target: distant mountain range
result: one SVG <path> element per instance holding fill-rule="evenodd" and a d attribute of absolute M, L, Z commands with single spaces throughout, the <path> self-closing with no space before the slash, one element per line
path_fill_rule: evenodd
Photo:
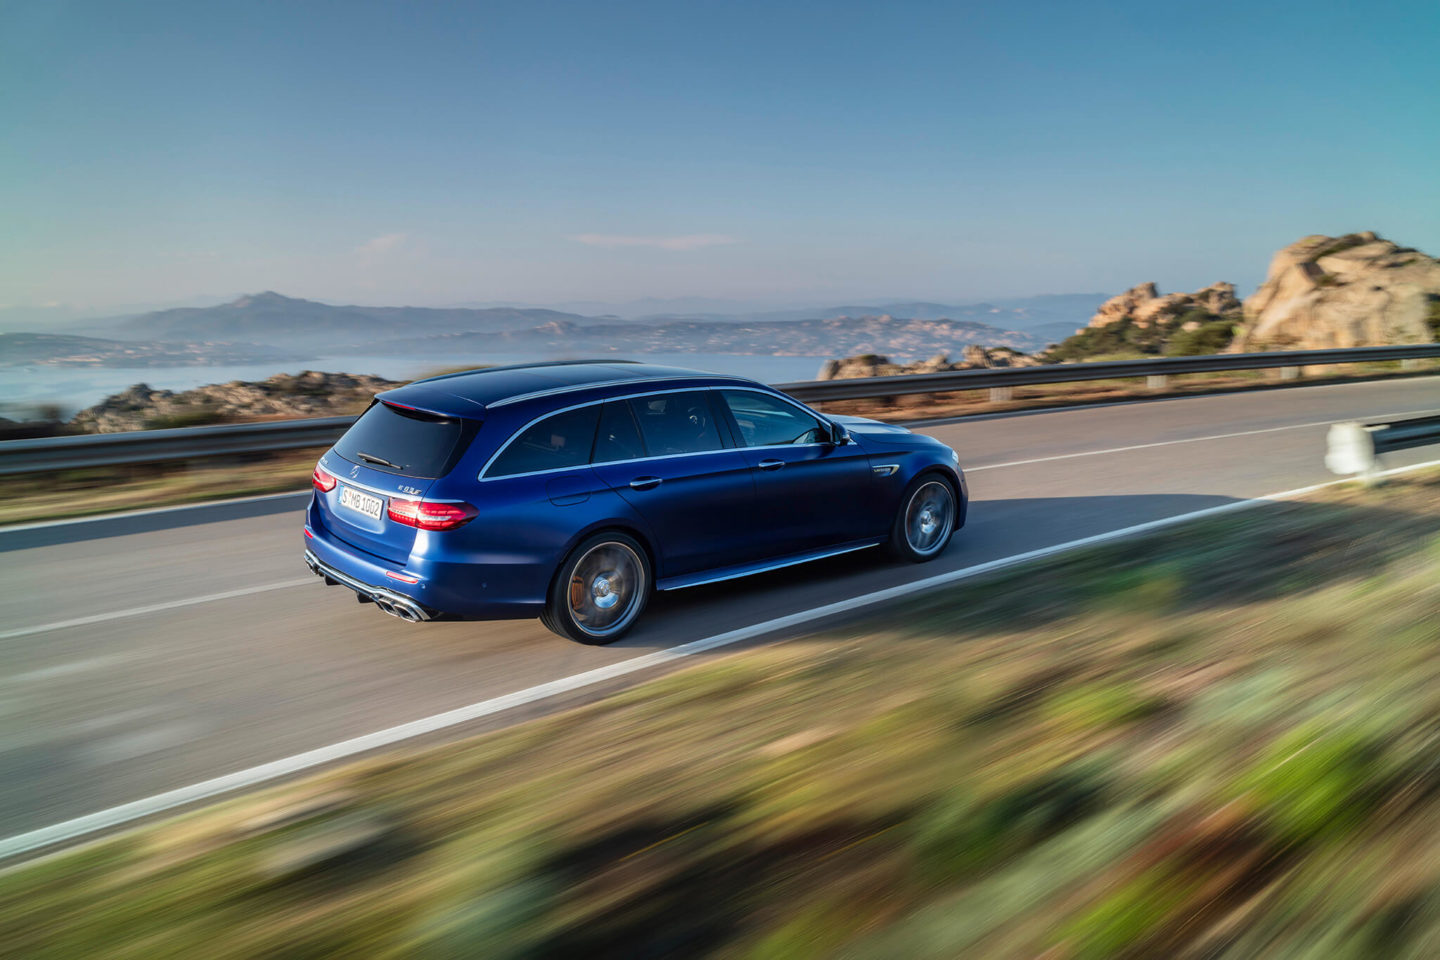
<path fill-rule="evenodd" d="M 302 360 L 316 354 L 402 354 L 564 351 L 587 354 L 704 353 L 833 357 L 870 351 L 917 359 L 939 353 L 958 354 L 967 344 L 1035 351 L 1072 333 L 1105 297 L 1099 294 L 1062 295 L 963 305 L 916 301 L 753 312 L 660 312 L 625 318 L 527 306 L 385 307 L 328 304 L 264 291 L 217 305 L 170 308 L 125 316 L 72 322 L 42 334 L 6 334 L 0 363 L 49 363 L 105 365 L 244 362 L 279 357 Z M 700 301 L 640 301 L 696 306 Z M 702 301 L 706 306 L 733 306 L 720 301 Z"/>
<path fill-rule="evenodd" d="M 322 341 L 328 346 L 394 335 L 408 330 L 428 334 L 447 332 L 492 332 L 563 320 L 574 321 L 586 318 L 547 309 L 490 308 L 484 309 L 397 307 L 337 306 L 267 292 L 241 297 L 229 303 L 208 307 L 167 309 L 122 319 L 118 322 L 89 323 L 89 330 L 122 339 L 247 341 L 265 343 Z"/>

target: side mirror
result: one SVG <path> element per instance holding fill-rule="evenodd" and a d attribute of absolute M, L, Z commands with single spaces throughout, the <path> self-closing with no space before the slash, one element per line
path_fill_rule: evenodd
<path fill-rule="evenodd" d="M 832 422 L 829 424 L 830 430 L 830 442 L 838 446 L 852 443 L 853 440 L 848 430 L 843 424 Z"/>

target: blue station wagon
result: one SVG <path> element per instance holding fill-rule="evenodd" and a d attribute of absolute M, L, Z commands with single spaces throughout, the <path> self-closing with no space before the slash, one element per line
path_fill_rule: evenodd
<path fill-rule="evenodd" d="M 433 377 L 383 393 L 316 465 L 305 527 L 307 565 L 327 583 L 344 585 L 385 612 L 413 622 L 445 617 L 500 618 L 538 615 L 550 630 L 584 643 L 609 644 L 635 625 L 652 591 L 682 589 L 875 546 L 916 563 L 936 557 L 965 522 L 968 494 L 956 452 L 935 439 L 865 418 L 824 416 L 771 387 L 750 380 L 651 365 L 602 361 L 518 365 Z"/>

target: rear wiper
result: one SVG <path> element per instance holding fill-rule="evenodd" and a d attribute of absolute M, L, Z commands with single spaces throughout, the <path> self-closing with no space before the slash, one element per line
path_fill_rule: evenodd
<path fill-rule="evenodd" d="M 362 452 L 357 452 L 356 456 L 365 461 L 389 467 L 395 469 L 404 469 L 403 465 L 392 462 L 384 458 L 372 455 Z"/>

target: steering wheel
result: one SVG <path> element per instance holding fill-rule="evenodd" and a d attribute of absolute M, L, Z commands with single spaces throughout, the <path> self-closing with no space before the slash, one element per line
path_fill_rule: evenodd
<path fill-rule="evenodd" d="M 685 420 L 696 432 L 697 436 L 703 433 L 708 424 L 708 416 L 703 407 L 697 404 L 687 408 L 685 412 Z"/>

